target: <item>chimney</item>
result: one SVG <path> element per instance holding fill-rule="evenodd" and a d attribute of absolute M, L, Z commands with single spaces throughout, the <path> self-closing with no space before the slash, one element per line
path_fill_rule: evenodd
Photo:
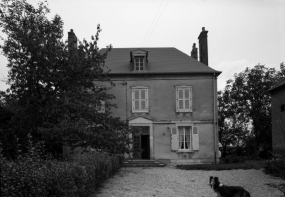
<path fill-rule="evenodd" d="M 72 47 L 77 48 L 77 38 L 74 32 L 73 33 L 73 29 L 71 29 L 69 33 L 68 31 L 68 48 L 70 49 Z"/>
<path fill-rule="evenodd" d="M 193 43 L 191 54 L 191 57 L 197 60 L 198 60 L 198 54 L 196 46 L 196 43 Z"/>
<path fill-rule="evenodd" d="M 208 50 L 207 39 L 207 35 L 208 31 L 205 30 L 205 27 L 202 27 L 202 31 L 199 36 L 198 38 L 199 40 L 199 46 L 200 62 L 201 62 L 207 65 L 208 65 Z"/>

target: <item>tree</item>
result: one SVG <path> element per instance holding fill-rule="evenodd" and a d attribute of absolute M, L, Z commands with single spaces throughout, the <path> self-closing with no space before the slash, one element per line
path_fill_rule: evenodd
<path fill-rule="evenodd" d="M 63 33 L 63 22 L 59 15 L 55 15 L 52 19 L 48 19 L 49 9 L 45 3 L 39 3 L 36 9 L 25 0 L 5 0 L 0 5 L 0 27 L 3 33 L 7 36 L 2 47 L 3 53 L 7 58 L 9 71 L 8 80 L 10 87 L 3 96 L 2 103 L 9 112 L 13 115 L 9 124 L 9 129 L 1 130 L 2 134 L 9 133 L 19 136 L 23 139 L 29 133 L 38 139 L 44 140 L 50 144 L 54 143 L 59 145 L 60 150 L 63 143 L 69 146 L 75 145 L 90 144 L 95 141 L 89 137 L 91 131 L 93 138 L 100 138 L 104 133 L 97 133 L 98 125 L 103 125 L 105 129 L 108 127 L 101 122 L 112 124 L 107 133 L 113 132 L 115 128 L 121 127 L 120 133 L 125 136 L 130 132 L 126 124 L 110 116 L 108 110 L 111 106 L 108 100 L 115 97 L 108 93 L 108 88 L 99 88 L 94 85 L 94 80 L 101 82 L 109 83 L 111 88 L 113 84 L 107 76 L 108 70 L 103 66 L 108 53 L 111 49 L 111 44 L 104 53 L 100 51 L 97 43 L 99 39 L 99 34 L 101 30 L 99 24 L 97 27 L 97 33 L 91 37 L 91 43 L 84 40 L 76 48 L 70 43 L 62 41 Z M 105 114 L 97 112 L 96 104 L 100 101 L 105 101 L 107 110 Z M 124 142 L 128 142 L 127 138 L 121 138 Z"/>
<path fill-rule="evenodd" d="M 282 63 L 280 66 L 281 71 L 277 72 L 274 68 L 267 68 L 262 65 L 258 65 L 251 69 L 247 68 L 242 72 L 234 75 L 234 80 L 228 80 L 224 91 L 219 93 L 218 99 L 219 101 L 219 111 L 220 115 L 219 122 L 220 140 L 226 145 L 233 142 L 233 136 L 235 136 L 248 146 L 250 146 L 253 139 L 253 149 L 255 154 L 258 152 L 259 148 L 266 150 L 271 150 L 271 98 L 269 93 L 267 92 L 270 88 L 279 78 L 284 76 L 284 66 Z M 231 124 L 229 127 L 225 127 L 224 122 L 227 118 L 229 119 Z M 250 131 L 249 125 L 253 126 Z"/>

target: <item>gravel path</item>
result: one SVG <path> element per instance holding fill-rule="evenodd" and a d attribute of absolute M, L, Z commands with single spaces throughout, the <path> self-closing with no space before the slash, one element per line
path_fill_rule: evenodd
<path fill-rule="evenodd" d="M 167 197 L 211 197 L 216 196 L 209 186 L 208 184 L 209 176 L 218 176 L 221 182 L 221 183 L 229 185 L 238 185 L 243 187 L 251 193 L 251 197 L 279 197 L 284 196 L 280 190 L 272 186 L 285 183 L 284 180 L 267 175 L 262 172 L 262 170 L 237 170 L 219 171 L 181 170 L 170 167 L 165 167 L 163 168 L 122 168 L 117 174 L 106 181 L 100 191 L 89 197 Z"/>

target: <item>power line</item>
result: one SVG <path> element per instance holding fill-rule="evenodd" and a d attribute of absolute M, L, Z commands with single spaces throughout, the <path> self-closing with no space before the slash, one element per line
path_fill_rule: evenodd
<path fill-rule="evenodd" d="M 146 45 L 154 30 L 161 16 L 164 11 L 164 10 L 167 5 L 169 0 L 167 0 L 167 1 L 160 15 L 159 16 L 158 20 L 157 20 L 153 29 L 152 30 L 150 35 L 147 40 L 145 44 Z"/>
<path fill-rule="evenodd" d="M 160 9 L 162 5 L 164 0 L 162 0 L 160 5 L 156 13 L 155 17 L 154 17 L 150 26 L 145 36 L 141 45 L 141 47 L 142 47 L 149 32 L 153 24 L 153 23 L 155 20 Z"/>

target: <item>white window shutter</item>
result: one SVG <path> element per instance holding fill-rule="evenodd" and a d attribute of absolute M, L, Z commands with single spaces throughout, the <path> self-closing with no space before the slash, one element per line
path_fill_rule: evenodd
<path fill-rule="evenodd" d="M 176 112 L 181 112 L 180 108 L 179 107 L 179 101 L 180 103 L 179 96 L 179 90 L 180 89 L 176 88 Z"/>
<path fill-rule="evenodd" d="M 149 109 L 149 105 L 148 94 L 148 89 L 145 89 L 145 109 L 148 113 Z"/>
<path fill-rule="evenodd" d="M 188 111 L 189 111 L 190 107 L 190 89 L 189 88 L 185 88 L 184 91 L 184 100 L 185 98 L 184 102 L 185 100 L 185 104 L 184 107 L 185 105 L 185 110 Z"/>
<path fill-rule="evenodd" d="M 178 150 L 179 142 L 179 138 L 178 131 L 177 127 L 171 127 L 171 150 L 175 151 Z"/>
<path fill-rule="evenodd" d="M 135 99 L 134 90 L 132 90 L 132 112 L 136 111 L 135 110 Z"/>
<path fill-rule="evenodd" d="M 199 150 L 199 131 L 198 126 L 193 126 L 192 133 L 192 138 L 193 150 Z"/>
<path fill-rule="evenodd" d="M 191 113 L 193 111 L 192 102 L 192 86 L 190 86 L 189 91 L 189 107 Z"/>

